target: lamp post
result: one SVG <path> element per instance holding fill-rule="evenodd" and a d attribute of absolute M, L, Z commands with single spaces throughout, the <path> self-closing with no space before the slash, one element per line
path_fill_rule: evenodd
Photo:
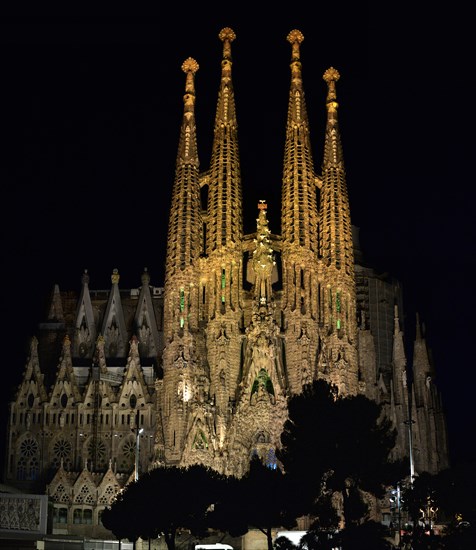
<path fill-rule="evenodd" d="M 144 430 L 143 428 L 138 429 L 138 428 L 135 429 L 136 435 L 136 439 L 135 460 L 135 481 L 137 481 L 139 476 L 139 466 L 140 446 L 140 434 L 142 434 Z"/>
<path fill-rule="evenodd" d="M 415 422 L 413 419 L 412 421 L 411 414 L 409 420 L 403 422 L 408 426 L 409 449 L 410 472 L 410 485 L 414 484 L 413 483 L 414 477 L 414 470 L 413 447 L 413 435 L 412 426 Z"/>
<path fill-rule="evenodd" d="M 413 443 L 413 433 L 412 426 L 415 422 L 412 417 L 412 384 L 409 380 L 407 384 L 408 396 L 408 420 L 404 421 L 404 423 L 408 428 L 409 451 L 410 471 L 410 486 L 414 485 L 413 484 L 415 472 L 414 471 Z"/>
<path fill-rule="evenodd" d="M 401 495 L 400 482 L 398 482 L 395 488 L 391 490 L 391 497 L 389 498 L 391 507 L 393 506 L 392 515 L 392 523 L 394 526 L 395 518 L 395 509 L 397 517 L 396 517 L 398 537 L 398 542 L 397 547 L 401 548 L 402 544 L 401 535 Z"/>

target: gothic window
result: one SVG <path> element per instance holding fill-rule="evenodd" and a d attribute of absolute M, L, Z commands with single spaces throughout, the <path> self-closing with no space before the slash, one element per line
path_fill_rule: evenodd
<path fill-rule="evenodd" d="M 27 469 L 26 464 L 26 459 L 22 457 L 22 458 L 19 459 L 17 467 L 17 480 L 22 481 L 26 479 L 26 473 Z"/>
<path fill-rule="evenodd" d="M 78 524 L 82 523 L 82 510 L 80 509 L 75 509 L 73 513 L 73 522 L 74 524 Z"/>
<path fill-rule="evenodd" d="M 109 505 L 111 504 L 113 499 L 114 499 L 116 493 L 114 488 L 113 485 L 107 485 L 103 493 L 99 498 L 98 500 L 98 504 Z"/>
<path fill-rule="evenodd" d="M 24 439 L 21 443 L 20 447 L 20 451 L 21 455 L 30 458 L 34 456 L 38 453 L 39 447 L 38 448 L 38 443 L 35 439 L 29 438 L 28 439 Z"/>
<path fill-rule="evenodd" d="M 39 475 L 39 461 L 37 457 L 35 457 L 30 460 L 29 479 L 34 480 L 38 479 Z"/>
<path fill-rule="evenodd" d="M 64 507 L 58 508 L 55 507 L 54 510 L 54 520 L 53 518 L 54 523 L 58 523 L 65 524 L 67 523 L 67 508 Z"/>
<path fill-rule="evenodd" d="M 87 450 L 87 458 L 93 462 L 96 469 L 104 469 L 107 465 L 107 448 L 105 443 L 100 439 L 95 442 L 92 438 L 88 443 Z"/>
<path fill-rule="evenodd" d="M 36 440 L 32 438 L 27 438 L 22 441 L 20 445 L 20 455 L 17 468 L 17 480 L 33 480 L 37 479 L 39 471 L 39 464 L 38 460 L 39 456 L 39 446 Z"/>
<path fill-rule="evenodd" d="M 65 467 L 69 467 L 71 463 L 72 443 L 63 438 L 56 440 L 53 446 L 53 465 L 58 468 L 62 460 Z"/>
<path fill-rule="evenodd" d="M 83 511 L 83 523 L 86 524 L 92 524 L 92 510 L 90 509 L 86 509 L 84 510 Z"/>
<path fill-rule="evenodd" d="M 82 503 L 93 504 L 94 500 L 93 496 L 90 491 L 89 487 L 85 484 L 84 484 L 76 495 L 74 499 L 75 504 L 76 503 Z"/>
<path fill-rule="evenodd" d="M 27 400 L 28 406 L 28 408 L 32 408 L 34 404 L 34 397 L 33 393 L 29 393 Z"/>
<path fill-rule="evenodd" d="M 129 403 L 131 408 L 134 409 L 137 405 L 137 398 L 135 394 L 131 394 L 130 396 Z"/>
<path fill-rule="evenodd" d="M 67 490 L 63 484 L 59 484 L 54 492 L 52 496 L 55 502 L 68 503 L 69 503 L 70 500 L 69 495 L 69 490 Z"/>
<path fill-rule="evenodd" d="M 68 397 L 64 392 L 61 396 L 60 401 L 61 406 L 64 408 L 67 406 L 68 402 Z"/>
<path fill-rule="evenodd" d="M 134 465 L 135 461 L 135 453 L 136 445 L 135 440 L 131 438 L 124 442 L 122 449 L 122 456 L 119 457 L 118 462 L 118 467 L 120 471 L 130 471 Z"/>
<path fill-rule="evenodd" d="M 78 509 L 74 510 L 73 521 L 74 523 L 79 524 L 92 524 L 92 510 L 87 508 L 85 509 Z"/>

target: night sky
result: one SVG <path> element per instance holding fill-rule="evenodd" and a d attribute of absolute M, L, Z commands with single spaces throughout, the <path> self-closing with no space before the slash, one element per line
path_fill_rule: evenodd
<path fill-rule="evenodd" d="M 21 379 L 30 339 L 44 318 L 47 299 L 56 282 L 62 290 L 80 290 L 82 271 L 89 269 L 91 289 L 110 289 L 112 269 L 119 269 L 121 288 L 138 287 L 144 266 L 148 268 L 153 286 L 162 286 L 168 214 L 182 114 L 185 77 L 180 66 L 189 55 L 201 65 L 195 77 L 198 142 L 201 171 L 208 168 L 220 74 L 222 46 L 217 34 L 224 26 L 232 27 L 238 38 L 232 43 L 233 77 L 238 123 L 246 233 L 254 231 L 258 199 L 267 199 L 271 232 L 279 233 L 281 177 L 290 76 L 291 48 L 285 37 L 294 27 L 304 32 L 301 60 L 316 172 L 320 172 L 324 133 L 326 85 L 321 76 L 330 65 L 340 71 L 337 94 L 352 221 L 360 230 L 362 250 L 368 261 L 380 272 L 390 272 L 402 281 L 406 308 L 405 322 L 412 327 L 417 310 L 425 327 L 449 425 L 452 462 L 476 458 L 473 437 L 476 426 L 474 349 L 476 300 L 473 279 L 475 270 L 474 177 L 471 167 L 475 149 L 473 97 L 463 21 L 454 21 L 445 14 L 381 14 L 364 3 L 353 9 L 338 2 L 326 7 L 314 6 L 313 14 L 276 12 L 267 16 L 247 13 L 204 17 L 186 10 L 161 16 L 71 17 L 5 17 L 0 20 L 1 59 L 2 205 L 1 227 L 2 277 L 2 308 L 1 313 L 3 402 L 0 419 L 3 426 L 8 403 Z"/>

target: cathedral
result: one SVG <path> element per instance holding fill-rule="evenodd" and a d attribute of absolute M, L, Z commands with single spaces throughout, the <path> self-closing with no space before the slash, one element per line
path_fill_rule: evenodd
<path fill-rule="evenodd" d="M 223 28 L 219 34 L 223 52 L 209 169 L 200 170 L 195 119 L 195 75 L 200 66 L 190 57 L 181 65 L 185 76 L 182 117 L 170 206 L 164 284 L 152 285 L 153 269 L 138 275 L 137 288 L 122 289 L 119 270 L 112 270 L 110 289 L 95 289 L 92 273 L 78 274 L 78 289 L 63 291 L 55 284 L 45 317 L 31 343 L 22 378 L 9 406 L 4 482 L 26 493 L 47 494 L 50 501 L 52 532 L 103 537 L 101 512 L 127 483 L 155 465 L 184 466 L 199 463 L 226 474 L 244 475 L 253 454 L 274 468 L 289 397 L 301 392 L 303 385 L 321 377 L 338 387 L 340 395 L 362 394 L 381 404 L 398 432 L 395 457 L 410 457 L 410 471 L 436 473 L 449 465 L 445 417 L 424 335 L 418 323 L 411 358 L 407 357 L 403 319 L 402 290 L 398 281 L 367 266 L 360 249 L 358 229 L 352 225 L 338 115 L 338 70 L 330 66 L 323 75 L 323 108 L 327 114 L 320 171 L 315 168 L 305 96 L 301 54 L 302 32 L 293 29 L 287 37 L 290 47 L 290 86 L 282 167 L 280 228 L 270 227 L 266 196 L 256 204 L 256 226 L 252 235 L 243 232 L 243 196 L 232 70 L 233 29 Z"/>

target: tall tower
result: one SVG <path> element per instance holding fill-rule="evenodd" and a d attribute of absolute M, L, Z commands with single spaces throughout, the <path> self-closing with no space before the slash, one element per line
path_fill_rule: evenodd
<path fill-rule="evenodd" d="M 198 261 L 201 249 L 202 221 L 200 203 L 199 162 L 196 141 L 195 102 L 195 91 L 194 76 L 199 67 L 195 59 L 189 58 L 181 66 L 186 75 L 183 118 L 181 127 L 170 213 L 165 270 L 164 303 L 164 323 L 163 380 L 157 383 L 157 393 L 160 397 L 159 419 L 161 428 L 158 434 L 159 460 L 167 448 L 167 461 L 171 464 L 180 463 L 182 456 L 182 450 L 188 431 L 188 417 L 186 405 L 192 397 L 194 378 L 199 368 L 198 352 L 203 346 L 200 341 L 198 284 L 199 280 Z"/>
<path fill-rule="evenodd" d="M 281 219 L 282 235 L 282 269 L 283 287 L 282 310 L 289 384 L 292 392 L 298 393 L 304 383 L 309 382 L 317 375 L 317 351 L 319 343 L 319 269 L 318 246 L 318 210 L 317 193 L 321 180 L 315 173 L 312 157 L 309 126 L 303 86 L 299 44 L 305 39 L 300 31 L 294 30 L 286 37 L 292 46 L 291 65 L 291 78 L 284 155 Z"/>
<path fill-rule="evenodd" d="M 231 45 L 236 36 L 232 29 L 224 28 L 219 34 L 223 51 L 210 169 L 199 173 L 194 111 L 195 101 L 194 75 L 199 65 L 189 58 L 182 67 L 187 74 L 183 116 L 169 224 L 164 297 L 164 328 L 163 379 L 157 382 L 157 419 L 156 456 L 159 463 L 186 465 L 199 462 L 227 473 L 244 474 L 252 454 L 259 454 L 268 464 L 275 465 L 275 452 L 287 414 L 287 397 L 301 392 L 303 385 L 321 376 L 337 385 L 342 394 L 356 393 L 359 389 L 353 243 L 342 150 L 337 120 L 336 84 L 338 72 L 331 68 L 323 75 L 328 86 L 327 119 L 322 176 L 317 175 L 313 165 L 309 126 L 303 86 L 300 47 L 304 37 L 298 29 L 290 32 L 287 38 L 291 46 L 291 76 L 284 155 L 282 189 L 281 236 L 270 233 L 265 199 L 259 202 L 256 233 L 243 236 L 241 174 L 238 149 L 237 120 L 233 90 Z M 280 254 L 281 273 L 275 260 Z"/>
<path fill-rule="evenodd" d="M 323 75 L 328 86 L 327 103 L 327 120 L 322 168 L 322 182 L 320 200 L 319 231 L 319 255 L 321 267 L 320 304 L 321 313 L 320 324 L 327 350 L 321 357 L 318 366 L 325 378 L 336 385 L 343 394 L 355 394 L 358 390 L 356 299 L 352 229 L 343 155 L 337 113 L 336 83 L 340 76 L 337 70 L 331 67 Z"/>

